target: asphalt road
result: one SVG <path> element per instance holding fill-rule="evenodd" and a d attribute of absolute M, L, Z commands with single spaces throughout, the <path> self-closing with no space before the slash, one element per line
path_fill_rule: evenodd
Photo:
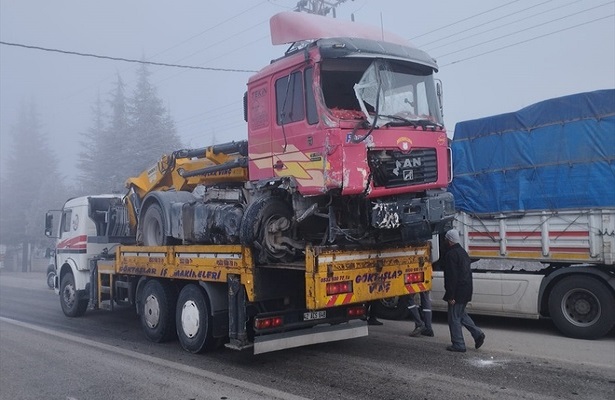
<path fill-rule="evenodd" d="M 369 337 L 281 351 L 255 356 L 248 353 L 222 349 L 209 354 L 195 355 L 183 351 L 177 342 L 153 344 L 142 335 L 135 313 L 130 309 L 113 312 L 89 310 L 84 317 L 72 319 L 63 316 L 56 294 L 46 287 L 44 275 L 0 272 L 0 399 L 261 399 L 580 399 L 615 399 L 615 333 L 596 341 L 571 339 L 560 336 L 550 322 L 481 317 L 474 318 L 487 334 L 485 345 L 479 350 L 474 350 L 471 337 L 466 333 L 468 352 L 464 354 L 445 352 L 449 338 L 444 314 L 436 314 L 434 326 L 437 336 L 415 338 L 407 337 L 414 324 L 410 321 L 384 321 L 385 325 L 370 327 Z"/>

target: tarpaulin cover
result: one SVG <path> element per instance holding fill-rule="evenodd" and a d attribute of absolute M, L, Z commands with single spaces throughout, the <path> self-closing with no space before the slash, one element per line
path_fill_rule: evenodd
<path fill-rule="evenodd" d="M 452 144 L 454 177 L 450 190 L 455 197 L 456 209 L 474 214 L 488 214 L 544 210 L 578 209 L 615 207 L 615 90 L 601 90 L 546 100 L 532 105 L 515 112 L 462 122 L 456 125 Z"/>

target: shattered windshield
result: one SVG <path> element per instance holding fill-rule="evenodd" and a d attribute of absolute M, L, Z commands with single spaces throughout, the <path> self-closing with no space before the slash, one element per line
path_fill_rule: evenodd
<path fill-rule="evenodd" d="M 443 124 L 440 113 L 433 76 L 429 68 L 417 68 L 414 64 L 398 62 L 388 60 L 376 59 L 367 68 L 361 78 L 354 86 L 354 91 L 362 112 L 372 125 L 379 126 L 392 123 L 406 123 L 411 124 L 412 121 L 428 121 L 439 125 Z"/>

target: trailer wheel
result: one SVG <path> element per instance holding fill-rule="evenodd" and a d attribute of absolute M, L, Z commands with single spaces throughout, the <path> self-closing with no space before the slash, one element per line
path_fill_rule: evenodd
<path fill-rule="evenodd" d="M 55 280 L 56 274 L 54 265 L 49 265 L 47 268 L 47 276 L 46 280 L 47 284 L 50 289 L 54 289 L 55 284 Z"/>
<path fill-rule="evenodd" d="M 176 319 L 177 333 L 181 346 L 187 351 L 193 353 L 198 353 L 209 350 L 215 349 L 217 343 L 212 334 L 212 319 L 209 313 L 208 303 L 203 290 L 199 286 L 192 284 L 188 284 L 181 290 L 177 304 L 176 313 Z"/>
<path fill-rule="evenodd" d="M 615 298 L 605 285 L 596 279 L 588 276 L 572 276 L 563 279 L 555 285 L 549 296 L 549 310 L 551 318 L 558 329 L 567 336 L 575 338 L 588 339 L 595 339 L 603 336 L 608 333 L 615 324 Z"/>
<path fill-rule="evenodd" d="M 383 299 L 370 303 L 370 308 L 369 313 L 374 316 L 392 320 L 400 320 L 406 318 L 408 314 L 408 296 L 397 296 L 394 297 Z"/>
<path fill-rule="evenodd" d="M 176 296 L 174 290 L 168 285 L 153 279 L 148 281 L 143 288 L 140 301 L 141 309 L 139 313 L 142 328 L 147 338 L 152 341 L 158 343 L 167 341 L 173 338 L 175 331 L 175 302 Z"/>
<path fill-rule="evenodd" d="M 152 204 L 146 209 L 141 222 L 141 227 L 143 243 L 146 246 L 163 246 L 169 244 L 166 235 L 165 222 L 161 207 L 157 204 Z"/>
<path fill-rule="evenodd" d="M 79 294 L 76 289 L 74 277 L 72 273 L 68 273 L 61 277 L 60 292 L 60 299 L 61 307 L 65 315 L 69 317 L 80 317 L 85 313 L 88 305 L 88 299 L 79 299 Z"/>
<path fill-rule="evenodd" d="M 296 250 L 291 246 L 292 239 L 291 235 L 292 229 L 292 211 L 288 203 L 281 198 L 266 196 L 258 199 L 249 205 L 244 213 L 240 230 L 240 240 L 242 244 L 254 247 L 257 264 L 263 264 L 269 262 L 290 262 L 294 260 Z"/>

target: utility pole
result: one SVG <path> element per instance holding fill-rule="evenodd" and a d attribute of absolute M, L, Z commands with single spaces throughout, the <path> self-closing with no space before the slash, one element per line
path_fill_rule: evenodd
<path fill-rule="evenodd" d="M 347 1 L 347 0 L 328 1 L 324 0 L 300 0 L 297 5 L 294 11 L 301 12 L 305 12 L 318 15 L 326 16 L 330 12 L 332 12 L 334 18 L 337 16 L 335 11 L 337 6 Z"/>

